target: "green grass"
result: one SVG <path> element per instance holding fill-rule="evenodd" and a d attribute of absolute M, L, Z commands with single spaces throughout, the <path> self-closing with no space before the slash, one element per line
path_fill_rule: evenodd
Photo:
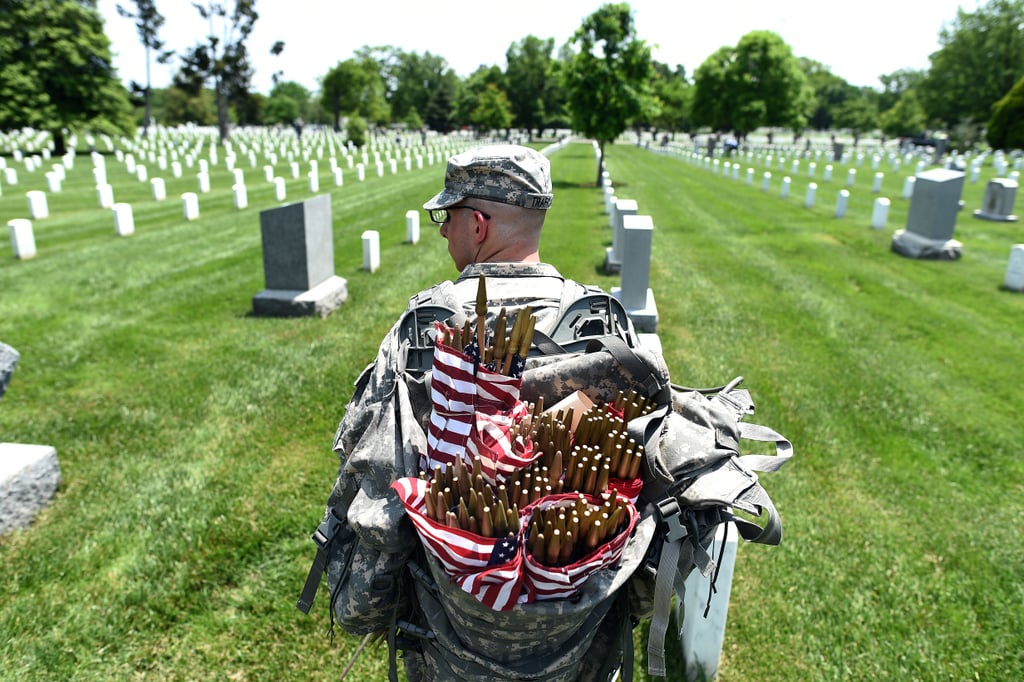
<path fill-rule="evenodd" d="M 264 288 L 258 211 L 276 204 L 271 187 L 246 163 L 250 209 L 233 209 L 230 175 L 219 166 L 196 222 L 183 221 L 179 193 L 196 190 L 194 179 L 167 179 L 168 200 L 159 202 L 111 157 L 106 162 L 117 200 L 134 204 L 136 233 L 127 239 L 114 236 L 112 212 L 97 207 L 88 157 L 80 156 L 60 195 L 50 195 L 51 217 L 34 222 L 38 256 L 26 262 L 0 256 L 0 338 L 23 355 L 0 409 L 0 440 L 54 445 L 64 474 L 60 493 L 29 530 L 0 538 L 0 679 L 335 680 L 358 642 L 340 633 L 331 644 L 323 595 L 307 617 L 293 607 L 313 553 L 310 539 L 338 467 L 330 445 L 355 379 L 413 292 L 457 273 L 424 215 L 422 242 L 405 244 L 405 215 L 440 188 L 442 165 L 358 181 L 346 167 L 344 187 L 335 188 L 324 159 L 319 184 L 332 195 L 336 273 L 348 280 L 349 301 L 329 318 L 269 319 L 251 316 L 251 297 Z M 1024 676 L 1024 557 L 1017 531 L 1024 520 L 1021 403 L 1024 296 L 1001 289 L 1011 244 L 1020 241 L 1018 225 L 975 220 L 985 182 L 966 184 L 956 235 L 965 245 L 957 262 L 915 261 L 890 252 L 891 233 L 905 224 L 908 202 L 899 198 L 906 171 L 886 173 L 882 194 L 893 200 L 887 229 L 871 230 L 872 172 L 864 161 L 844 219 L 833 218 L 835 195 L 846 183 L 845 165 L 826 183 L 819 162 L 817 207 L 802 207 L 807 178 L 795 176 L 789 199 L 780 198 L 777 167 L 769 193 L 752 187 L 676 158 L 621 144 L 608 148 L 607 166 L 619 197 L 634 199 L 655 224 L 651 282 L 659 308 L 661 340 L 676 383 L 711 386 L 742 374 L 759 408 L 752 420 L 775 427 L 794 442 L 796 457 L 785 469 L 762 478 L 783 517 L 785 537 L 780 547 L 742 546 L 738 553 L 720 680 L 1013 679 Z M 571 277 L 611 288 L 619 281 L 600 272 L 609 235 L 591 147 L 580 143 L 553 154 L 556 201 L 548 220 L 541 254 Z M 24 190 L 46 187 L 41 173 L 19 171 L 21 185 L 2 188 L 0 218 L 28 217 Z M 369 228 L 381 231 L 382 269 L 362 272 L 360 234 Z M 386 656 L 380 650 L 362 655 L 352 679 L 386 679 Z M 310 196 L 305 179 L 288 181 L 288 200 Z"/>

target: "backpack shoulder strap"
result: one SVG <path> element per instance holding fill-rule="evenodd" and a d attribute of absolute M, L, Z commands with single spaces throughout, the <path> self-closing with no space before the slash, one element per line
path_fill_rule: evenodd
<path fill-rule="evenodd" d="M 443 322 L 451 326 L 460 327 L 465 321 L 466 315 L 453 292 L 453 283 L 446 280 L 410 297 L 408 308 L 398 323 L 398 332 L 401 345 L 406 348 L 404 370 L 419 373 L 428 372 L 432 364 L 434 344 L 434 322 Z"/>

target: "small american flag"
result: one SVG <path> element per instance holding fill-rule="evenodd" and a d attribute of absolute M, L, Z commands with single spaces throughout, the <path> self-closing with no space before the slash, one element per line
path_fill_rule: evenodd
<path fill-rule="evenodd" d="M 528 602 L 573 597 L 591 575 L 619 561 L 625 546 L 640 516 L 631 502 L 626 507 L 628 514 L 627 525 L 612 538 L 573 563 L 562 566 L 551 566 L 536 560 L 528 551 L 524 551 L 523 568 L 525 576 L 525 584 L 523 588 Z M 578 493 L 545 497 L 521 511 L 523 516 L 527 520 L 536 506 L 557 504 L 576 500 Z"/>
<path fill-rule="evenodd" d="M 473 360 L 464 353 L 439 342 L 435 345 L 431 379 L 431 394 L 432 408 L 428 432 L 427 460 L 421 463 L 421 470 L 430 472 L 435 464 L 447 465 L 454 463 L 456 457 L 461 457 L 465 449 L 466 441 L 473 426 L 477 392 Z"/>
<path fill-rule="evenodd" d="M 459 587 L 493 610 L 507 610 L 521 600 L 523 582 L 522 555 L 517 541 L 510 542 L 507 538 L 490 538 L 440 524 L 427 516 L 425 499 L 428 483 L 419 478 L 407 477 L 395 481 L 392 485 L 414 525 L 421 540 L 430 553 L 437 559 Z"/>

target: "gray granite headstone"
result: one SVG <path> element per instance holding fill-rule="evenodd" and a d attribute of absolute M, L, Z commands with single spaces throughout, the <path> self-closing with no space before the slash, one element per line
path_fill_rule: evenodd
<path fill-rule="evenodd" d="M 265 282 L 268 289 L 292 290 L 309 290 L 334 274 L 334 259 L 331 204 L 329 195 L 321 195 L 311 199 L 262 211 L 260 215 Z"/>
<path fill-rule="evenodd" d="M 333 233 L 330 197 L 325 194 L 307 200 L 262 211 L 260 215 L 264 272 L 266 289 L 253 297 L 253 309 L 256 314 L 271 316 L 302 316 L 315 314 L 325 317 L 342 305 L 347 298 L 347 281 L 334 275 L 334 256 Z"/>
<path fill-rule="evenodd" d="M 960 205 L 965 176 L 964 172 L 950 169 L 938 168 L 918 173 L 916 177 L 905 229 L 895 232 L 892 242 L 892 250 L 906 257 L 926 259 L 951 260 L 959 259 L 962 254 L 962 243 L 952 238 Z"/>
<path fill-rule="evenodd" d="M 20 356 L 18 352 L 13 348 L 1 342 L 0 343 L 0 400 L 2 398 L 10 381 Z"/>
<path fill-rule="evenodd" d="M 1018 216 L 1012 214 L 1018 184 L 1016 180 L 1005 178 L 997 178 L 988 182 L 984 196 L 982 209 L 974 211 L 974 217 L 993 221 L 1008 222 L 1014 222 L 1018 220 Z"/>
<path fill-rule="evenodd" d="M 941 168 L 936 168 L 919 173 L 916 178 L 906 225 L 906 229 L 922 237 L 935 240 L 947 240 L 952 238 L 960 205 L 965 176 L 964 172 Z"/>

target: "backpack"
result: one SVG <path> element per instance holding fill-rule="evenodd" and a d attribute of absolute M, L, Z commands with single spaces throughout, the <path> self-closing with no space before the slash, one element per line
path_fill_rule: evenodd
<path fill-rule="evenodd" d="M 551 333 L 535 333 L 523 375 L 521 398 L 530 401 L 584 390 L 594 402 L 610 402 L 620 392 L 634 392 L 648 399 L 656 409 L 629 423 L 630 436 L 646 446 L 643 464 L 644 488 L 637 502 L 638 518 L 615 564 L 593 572 L 571 599 L 520 603 L 498 612 L 457 586 L 434 555 L 424 551 L 406 510 L 388 488 L 397 478 L 416 473 L 425 450 L 435 327 L 439 320 L 458 328 L 468 317 L 443 283 L 416 297 L 381 347 L 404 362 L 396 370 L 370 365 L 358 379 L 354 396 L 378 395 L 388 402 L 348 451 L 322 522 L 312 537 L 319 547 L 297 607 L 308 613 L 323 573 L 331 592 L 331 618 L 350 634 L 371 636 L 383 631 L 388 639 L 391 679 L 397 679 L 396 651 L 405 650 L 409 679 L 456 679 L 605 680 L 618 668 L 628 681 L 633 667 L 632 629 L 641 618 L 652 617 L 648 654 L 651 673 L 664 675 L 664 642 L 673 590 L 679 595 L 683 580 L 694 567 L 713 577 L 716 562 L 706 552 L 718 524 L 735 521 L 745 540 L 777 544 L 780 538 L 778 515 L 753 472 L 777 469 L 789 456 L 788 442 L 772 430 L 739 422 L 754 409 L 747 393 L 730 386 L 704 391 L 674 386 L 660 357 L 640 347 L 624 309 L 616 299 L 593 287 L 577 298 L 562 297 Z M 746 437 L 777 442 L 776 456 L 740 456 L 738 442 Z M 730 512 L 734 507 L 756 516 L 767 510 L 768 524 L 763 528 Z"/>

